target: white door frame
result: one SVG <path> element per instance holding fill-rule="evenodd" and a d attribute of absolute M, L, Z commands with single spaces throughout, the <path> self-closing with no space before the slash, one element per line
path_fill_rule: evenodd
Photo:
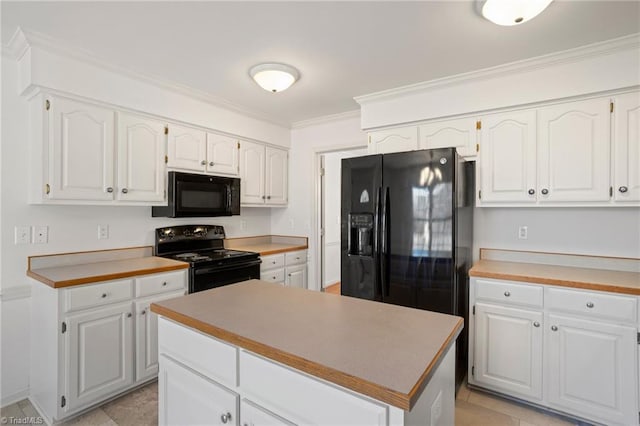
<path fill-rule="evenodd" d="M 317 148 L 313 150 L 314 158 L 314 176 L 313 219 L 313 243 L 315 247 L 314 257 L 315 271 L 314 271 L 316 286 L 318 291 L 324 291 L 323 282 L 323 274 L 324 270 L 323 259 L 323 254 L 324 250 L 323 243 L 323 239 L 321 235 L 322 202 L 321 179 L 321 155 L 337 152 L 365 149 L 367 148 L 366 141 L 355 141 L 339 145 Z"/>

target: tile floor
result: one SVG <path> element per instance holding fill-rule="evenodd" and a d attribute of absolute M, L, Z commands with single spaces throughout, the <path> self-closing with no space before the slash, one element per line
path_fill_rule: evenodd
<path fill-rule="evenodd" d="M 484 425 L 489 426 L 559 426 L 576 424 L 560 417 L 497 397 L 469 389 L 464 384 L 458 393 L 456 401 L 456 426 Z M 157 425 L 157 381 L 93 410 L 88 413 L 64 423 L 65 426 L 81 426 L 85 425 L 100 426 L 134 426 Z M 11 424 L 10 418 L 18 419 L 37 418 L 37 413 L 28 400 L 24 400 L 1 409 L 2 424 Z"/>

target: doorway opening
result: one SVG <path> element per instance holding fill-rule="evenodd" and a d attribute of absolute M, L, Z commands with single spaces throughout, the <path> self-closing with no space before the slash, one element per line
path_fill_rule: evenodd
<path fill-rule="evenodd" d="M 326 152 L 317 152 L 318 176 L 318 198 L 316 203 L 317 209 L 316 215 L 317 219 L 316 232 L 318 245 L 315 252 L 319 254 L 318 267 L 318 277 L 321 291 L 340 294 L 341 235 L 341 159 L 367 155 L 367 148 L 358 148 L 360 147 Z"/>

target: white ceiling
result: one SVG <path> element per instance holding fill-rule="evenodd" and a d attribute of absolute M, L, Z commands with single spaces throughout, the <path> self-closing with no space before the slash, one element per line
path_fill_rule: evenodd
<path fill-rule="evenodd" d="M 359 109 L 352 97 L 515 61 L 640 32 L 640 1 L 555 1 L 536 19 L 517 27 L 500 27 L 485 20 L 476 13 L 476 1 L 379 2 L 140 2 L 1 2 L 2 43 L 6 45 L 18 26 L 52 37 L 67 46 L 80 48 L 116 65 L 195 89 L 285 124 Z M 299 69 L 302 78 L 287 91 L 273 94 L 258 87 L 249 77 L 247 70 L 258 62 L 285 62 Z"/>

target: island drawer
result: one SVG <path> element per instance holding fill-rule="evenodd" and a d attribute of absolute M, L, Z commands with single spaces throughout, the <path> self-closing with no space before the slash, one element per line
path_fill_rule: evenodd
<path fill-rule="evenodd" d="M 543 304 L 543 287 L 534 285 L 524 284 L 507 281 L 483 279 L 476 279 L 476 299 L 499 302 L 502 304 L 509 304 L 542 308 Z"/>
<path fill-rule="evenodd" d="M 337 386 L 326 383 L 313 377 L 293 370 L 285 366 L 263 358 L 241 349 L 240 354 L 240 386 L 254 397 L 256 402 L 278 415 L 300 424 L 355 424 L 386 425 L 387 408 Z"/>
<path fill-rule="evenodd" d="M 228 387 L 232 388 L 237 385 L 237 348 L 227 344 L 209 335 L 205 335 L 196 330 L 177 324 L 160 316 L 158 320 L 158 339 L 159 355 L 164 354 L 202 374 Z"/>
<path fill-rule="evenodd" d="M 622 321 L 629 323 L 636 323 L 637 313 L 637 303 L 636 298 L 628 296 L 618 295 L 596 292 L 549 287 L 545 289 L 546 306 L 550 310 L 579 314 L 582 316 Z"/>
<path fill-rule="evenodd" d="M 274 255 L 265 256 L 261 257 L 262 262 L 261 267 L 262 270 L 268 270 L 273 269 L 280 268 L 284 267 L 285 261 L 285 254 L 276 254 Z"/>
<path fill-rule="evenodd" d="M 301 251 L 289 252 L 285 253 L 285 264 L 288 266 L 306 263 L 307 259 L 307 251 L 305 250 L 299 250 Z"/>
<path fill-rule="evenodd" d="M 98 284 L 90 284 L 72 288 L 65 290 L 65 312 L 73 311 L 83 309 L 124 301 L 130 300 L 132 296 L 132 291 L 133 279 L 125 279 L 106 282 Z"/>
<path fill-rule="evenodd" d="M 261 274 L 260 279 L 264 281 L 276 283 L 285 283 L 285 272 L 283 268 L 279 268 L 281 269 L 277 269 L 262 271 Z"/>
<path fill-rule="evenodd" d="M 136 297 L 146 296 L 161 293 L 184 289 L 186 286 L 186 270 L 150 275 L 136 278 L 135 282 L 135 287 Z"/>

